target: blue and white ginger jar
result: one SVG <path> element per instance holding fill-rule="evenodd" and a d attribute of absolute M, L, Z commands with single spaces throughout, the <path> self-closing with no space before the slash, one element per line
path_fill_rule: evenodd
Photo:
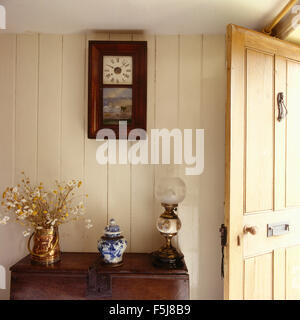
<path fill-rule="evenodd" d="M 123 254 L 127 247 L 127 242 L 125 238 L 121 234 L 120 227 L 116 223 L 115 219 L 110 219 L 109 224 L 105 227 L 104 232 L 104 237 L 103 235 L 99 241 L 98 239 L 98 249 L 105 263 L 110 264 L 118 264 L 122 263 Z"/>

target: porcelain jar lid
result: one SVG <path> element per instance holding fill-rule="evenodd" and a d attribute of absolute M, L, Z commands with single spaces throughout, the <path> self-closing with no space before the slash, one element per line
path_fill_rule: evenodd
<path fill-rule="evenodd" d="M 104 235 L 107 237 L 119 237 L 121 235 L 122 231 L 120 229 L 119 225 L 117 225 L 115 219 L 110 219 L 109 224 L 105 227 L 104 231 Z"/>

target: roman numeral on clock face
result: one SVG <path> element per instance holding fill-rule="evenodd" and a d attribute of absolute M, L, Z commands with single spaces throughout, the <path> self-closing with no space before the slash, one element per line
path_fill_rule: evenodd
<path fill-rule="evenodd" d="M 132 70 L 133 66 L 132 63 L 133 61 L 132 56 L 103 56 L 103 84 L 110 84 L 117 83 L 121 85 L 123 84 L 130 85 L 132 84 Z"/>

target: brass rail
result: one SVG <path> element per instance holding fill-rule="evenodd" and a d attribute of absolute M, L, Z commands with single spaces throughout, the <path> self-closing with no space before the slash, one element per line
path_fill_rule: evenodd
<path fill-rule="evenodd" d="M 263 29 L 262 32 L 266 34 L 271 34 L 271 33 L 274 28 L 288 12 L 295 4 L 298 0 L 290 0 L 287 4 L 282 10 L 275 18 L 272 22 Z"/>

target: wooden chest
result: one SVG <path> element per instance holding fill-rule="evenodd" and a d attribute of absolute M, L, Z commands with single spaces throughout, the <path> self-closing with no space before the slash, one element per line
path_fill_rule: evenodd
<path fill-rule="evenodd" d="M 110 267 L 102 265 L 100 262 L 98 253 L 62 253 L 62 258 L 60 262 L 56 264 L 48 266 L 35 265 L 31 263 L 29 255 L 11 267 L 11 299 L 17 300 L 26 299 L 49 299 L 54 300 L 67 299 L 128 300 L 164 300 L 189 299 L 189 276 L 185 263 L 182 268 L 170 270 L 162 269 L 152 266 L 151 254 L 141 253 L 124 253 L 124 264 L 119 267 Z"/>

